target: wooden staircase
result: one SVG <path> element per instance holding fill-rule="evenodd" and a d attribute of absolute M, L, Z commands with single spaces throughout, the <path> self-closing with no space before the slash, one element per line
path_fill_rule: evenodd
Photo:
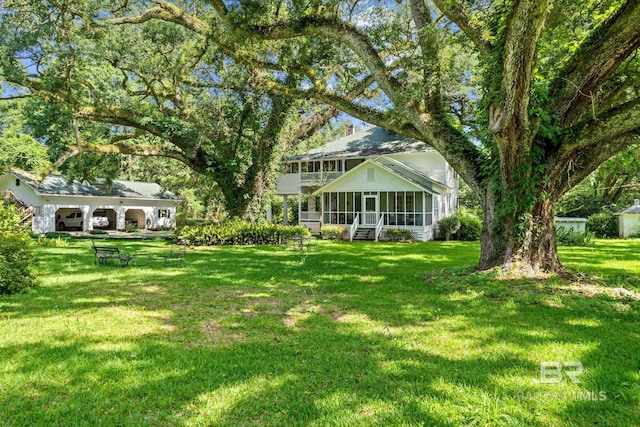
<path fill-rule="evenodd" d="M 375 228 L 364 228 L 358 227 L 353 237 L 353 241 L 374 241 L 375 239 Z"/>
<path fill-rule="evenodd" d="M 33 206 L 28 207 L 21 201 L 17 198 L 13 192 L 9 190 L 5 190 L 3 199 L 5 203 L 13 205 L 17 207 L 21 216 L 21 223 L 31 223 L 33 216 Z"/>

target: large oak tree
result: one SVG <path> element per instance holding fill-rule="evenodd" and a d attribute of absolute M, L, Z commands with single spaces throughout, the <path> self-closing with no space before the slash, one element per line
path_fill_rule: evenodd
<path fill-rule="evenodd" d="M 49 116 L 46 123 L 34 130 L 58 157 L 48 173 L 72 159 L 77 160 L 71 169 L 85 169 L 93 163 L 95 171 L 83 172 L 83 176 L 105 176 L 104 163 L 99 160 L 114 155 L 161 156 L 177 160 L 215 182 L 222 193 L 226 210 L 229 216 L 252 219 L 259 215 L 284 152 L 319 128 L 339 112 L 330 106 L 316 108 L 285 93 L 268 92 L 251 83 L 274 72 L 243 67 L 211 40 L 203 29 L 204 23 L 194 19 L 181 21 L 181 25 L 155 20 L 132 25 L 119 25 L 115 16 L 133 16 L 141 10 L 134 2 L 120 4 L 106 1 L 74 2 L 53 0 L 39 2 L 5 1 L 0 19 L 0 32 L 6 36 L 1 44 L 0 79 L 3 83 L 5 100 L 34 97 L 52 106 L 51 111 L 58 111 L 58 117 Z M 298 77 L 292 75 L 281 78 L 282 86 L 297 87 Z"/>
<path fill-rule="evenodd" d="M 193 52 L 182 60 L 191 64 L 210 54 L 222 58 L 221 64 L 232 63 L 250 73 L 250 85 L 273 96 L 316 101 L 397 133 L 424 141 L 440 152 L 479 197 L 485 214 L 479 267 L 517 267 L 529 271 L 558 271 L 563 268 L 557 256 L 553 215 L 557 200 L 607 159 L 637 142 L 640 117 L 636 52 L 640 43 L 640 2 L 633 0 L 497 0 L 408 0 L 392 2 L 306 0 L 170 2 L 162 0 L 126 1 L 88 17 L 76 17 L 76 24 L 89 22 L 130 30 L 156 22 L 193 36 Z M 23 75 L 12 70 L 4 78 L 37 91 L 39 87 Z M 77 114 L 98 121 L 102 115 L 80 107 Z M 173 84 L 163 80 L 153 85 L 161 95 Z M 176 106 L 175 90 L 159 104 Z M 183 67 L 175 57 L 175 68 Z M 116 67 L 120 58 L 111 58 Z M 123 125 L 137 127 L 128 120 Z"/>

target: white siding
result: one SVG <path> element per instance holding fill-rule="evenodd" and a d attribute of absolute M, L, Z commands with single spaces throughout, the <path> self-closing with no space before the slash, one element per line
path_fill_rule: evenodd
<path fill-rule="evenodd" d="M 36 194 L 34 190 L 22 181 L 20 181 L 20 185 L 16 186 L 16 178 L 13 174 L 8 174 L 1 178 L 0 179 L 0 192 L 3 192 L 8 189 L 14 193 L 19 200 L 26 206 L 42 206 L 43 204 L 42 199 Z"/>
<path fill-rule="evenodd" d="M 640 233 L 640 214 L 623 214 L 618 216 L 618 222 L 619 236 L 625 238 L 631 237 Z"/>
<path fill-rule="evenodd" d="M 352 171 L 343 179 L 336 180 L 323 188 L 323 192 L 371 191 L 418 191 L 417 187 L 397 176 L 392 174 L 376 165 L 368 163 Z M 367 169 L 374 168 L 373 177 Z"/>

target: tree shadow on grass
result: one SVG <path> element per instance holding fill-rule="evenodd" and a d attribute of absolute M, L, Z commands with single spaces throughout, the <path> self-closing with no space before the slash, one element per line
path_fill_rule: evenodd
<path fill-rule="evenodd" d="M 5 376 L 0 405 L 0 416 L 10 424 L 60 424 L 73 419 L 79 424 L 169 425 L 246 424 L 479 425 L 615 425 L 639 418 L 636 388 L 640 360 L 637 305 L 623 310 L 617 300 L 522 288 L 521 284 L 444 274 L 434 283 L 425 281 L 423 260 L 432 255 L 424 245 L 424 257 L 399 246 L 337 246 L 305 255 L 286 253 L 277 248 L 227 248 L 190 251 L 186 268 L 127 268 L 95 266 L 78 249 L 46 263 L 49 273 L 60 276 L 34 294 L 13 298 L 7 320 L 32 325 L 57 322 L 46 336 L 7 340 L 0 349 Z M 584 365 L 583 384 L 539 384 L 539 364 L 543 360 L 579 361 Z M 571 392 L 607 390 L 608 400 L 595 402 L 575 401 Z M 450 265 L 466 258 L 453 249 L 439 265 Z M 111 315 L 124 316 L 118 330 L 102 325 L 119 321 Z M 559 401 L 538 394 L 559 390 Z"/>

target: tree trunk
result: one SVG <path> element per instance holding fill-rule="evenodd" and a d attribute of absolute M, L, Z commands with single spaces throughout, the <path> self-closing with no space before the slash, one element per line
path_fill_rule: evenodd
<path fill-rule="evenodd" d="M 495 213 L 500 211 L 500 200 L 496 201 L 493 196 L 488 196 L 483 207 L 484 211 L 484 222 L 481 237 L 481 249 L 479 269 L 485 270 L 500 266 L 504 270 L 528 276 L 534 276 L 542 272 L 563 272 L 563 267 L 557 254 L 555 223 L 554 217 L 555 205 L 552 201 L 538 198 L 529 212 L 525 212 L 523 216 L 528 218 L 522 222 L 522 218 L 501 218 Z"/>

